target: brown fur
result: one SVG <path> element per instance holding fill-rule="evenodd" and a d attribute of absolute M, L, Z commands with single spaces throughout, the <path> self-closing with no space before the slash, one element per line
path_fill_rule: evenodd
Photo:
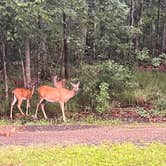
<path fill-rule="evenodd" d="M 35 118 L 37 118 L 37 114 L 39 105 L 41 104 L 41 107 L 45 118 L 47 119 L 47 118 L 44 108 L 44 104 L 42 102 L 45 100 L 49 102 L 58 102 L 60 105 L 62 111 L 63 119 L 65 122 L 66 120 L 64 109 L 64 104 L 70 100 L 71 98 L 75 96 L 77 91 L 78 91 L 79 87 L 79 83 L 75 84 L 71 84 L 73 83 L 70 84 L 73 86 L 73 89 L 71 90 L 65 88 L 59 87 L 53 88 L 55 87 L 46 86 L 42 86 L 38 89 L 38 93 L 40 100 L 38 104 L 37 105 L 35 116 Z"/>

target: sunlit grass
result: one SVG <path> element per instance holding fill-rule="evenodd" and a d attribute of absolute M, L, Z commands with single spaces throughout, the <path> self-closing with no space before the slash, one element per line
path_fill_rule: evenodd
<path fill-rule="evenodd" d="M 39 166 L 49 166 L 47 165 L 54 166 L 111 166 L 165 166 L 166 160 L 166 145 L 157 143 L 151 144 L 147 146 L 141 147 L 136 146 L 132 144 L 114 145 L 108 145 L 110 144 L 96 146 L 94 145 L 79 145 L 64 147 L 6 147 L 0 147 L 0 165 L 10 165 L 15 166 L 21 165 L 28 166 L 32 165 Z"/>

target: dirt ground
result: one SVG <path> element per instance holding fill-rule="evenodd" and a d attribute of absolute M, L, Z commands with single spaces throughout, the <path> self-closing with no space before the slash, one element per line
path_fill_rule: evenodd
<path fill-rule="evenodd" d="M 8 126 L 0 127 L 0 146 L 7 145 L 20 145 L 24 146 L 33 145 L 61 145 L 63 146 L 75 144 L 90 144 L 111 143 L 116 143 L 131 142 L 135 144 L 144 144 L 154 142 L 159 142 L 166 143 L 166 127 L 161 125 L 146 125 L 136 127 L 136 126 L 119 126 L 114 127 L 108 126 L 83 125 L 82 125 L 54 125 L 50 126 L 28 126 L 16 127 L 16 131 L 13 132 L 13 126 Z M 8 132 L 12 131 L 9 135 L 2 134 Z"/>

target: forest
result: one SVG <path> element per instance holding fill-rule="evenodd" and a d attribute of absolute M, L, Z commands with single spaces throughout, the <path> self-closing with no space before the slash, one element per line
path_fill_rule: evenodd
<path fill-rule="evenodd" d="M 64 88 L 71 91 L 72 87 L 69 82 L 75 85 L 79 83 L 78 91 L 72 99 L 66 103 L 65 107 L 67 119 L 74 118 L 80 120 L 81 116 L 93 115 L 93 116 L 107 119 L 112 118 L 123 118 L 123 120 L 127 120 L 132 117 L 151 120 L 156 118 L 166 120 L 166 15 L 166 0 L 58 0 L 1 0 L 0 3 L 0 114 L 1 118 L 10 118 L 10 112 L 13 95 L 12 93 L 15 88 L 25 88 L 30 89 L 35 85 L 34 93 L 30 99 L 30 114 L 34 115 L 39 98 L 37 93 L 37 89 L 44 85 L 53 87 L 58 81 L 64 84 Z M 45 109 L 49 118 L 59 118 L 64 111 L 64 102 L 57 102 L 61 105 L 48 103 Z M 19 109 L 15 104 L 13 114 L 14 118 L 19 118 Z M 23 113 L 26 109 L 26 103 L 23 102 L 22 107 Z M 44 119 L 42 109 L 39 113 L 39 117 Z M 69 91 L 64 91 L 63 97 Z M 27 99 L 23 96 L 21 100 Z M 54 80 L 55 76 L 57 80 Z"/>

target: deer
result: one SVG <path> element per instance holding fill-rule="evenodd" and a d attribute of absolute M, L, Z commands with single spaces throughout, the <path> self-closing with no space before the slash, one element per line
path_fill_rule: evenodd
<path fill-rule="evenodd" d="M 53 75 L 52 78 L 53 83 L 54 87 L 60 88 L 65 87 L 65 79 L 63 79 L 59 81 L 58 80 L 58 76 L 57 75 Z"/>
<path fill-rule="evenodd" d="M 45 114 L 44 104 L 45 106 L 44 101 L 53 102 L 53 103 L 56 102 L 60 104 L 60 109 L 61 107 L 63 121 L 66 122 L 66 119 L 64 107 L 65 103 L 66 103 L 72 98 L 76 95 L 79 89 L 79 86 L 80 82 L 76 83 L 78 84 L 70 83 L 71 84 L 73 88 L 71 90 L 61 87 L 52 87 L 44 85 L 38 88 L 39 102 L 37 104 L 35 115 L 34 117 L 37 119 L 38 110 L 40 105 L 45 119 L 48 119 L 46 113 Z"/>
<path fill-rule="evenodd" d="M 22 110 L 21 107 L 23 100 L 26 100 L 27 104 L 26 102 L 26 114 L 28 117 L 28 111 L 30 108 L 30 98 L 31 100 L 33 93 L 34 95 L 35 84 L 36 83 L 32 84 L 30 89 L 26 88 L 16 88 L 12 91 L 13 97 L 13 99 L 11 103 L 10 114 L 10 118 L 12 121 L 13 117 L 13 108 L 17 101 L 18 101 L 17 106 L 20 112 L 24 117 L 25 115 Z"/>

